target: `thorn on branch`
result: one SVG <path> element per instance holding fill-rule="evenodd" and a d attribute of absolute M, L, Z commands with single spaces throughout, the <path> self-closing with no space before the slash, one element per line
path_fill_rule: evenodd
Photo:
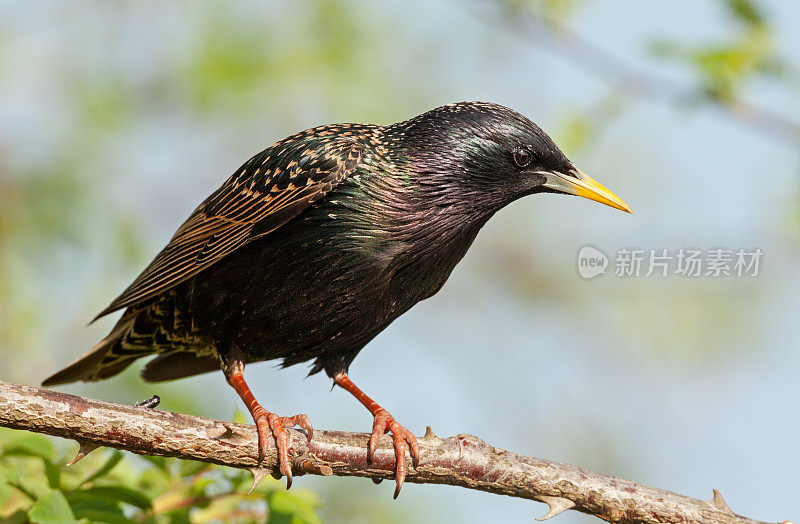
<path fill-rule="evenodd" d="M 253 482 L 251 487 L 247 494 L 250 495 L 267 474 L 272 474 L 272 471 L 266 468 L 254 467 L 252 468 L 247 468 L 253 473 Z"/>
<path fill-rule="evenodd" d="M 150 409 L 154 409 L 159 405 L 160 401 L 160 397 L 157 395 L 153 395 L 148 399 L 138 402 L 134 405 L 137 407 L 142 407 Z"/>
<path fill-rule="evenodd" d="M 422 439 L 428 441 L 432 440 L 436 440 L 440 441 L 443 439 L 441 439 L 436 435 L 435 434 L 432 429 L 431 426 L 426 426 L 426 430 L 424 435 L 423 435 Z"/>
<path fill-rule="evenodd" d="M 717 489 L 713 489 L 713 496 L 710 502 L 718 509 L 723 512 L 734 516 L 734 513 L 729 507 L 725 501 L 721 494 Z"/>
<path fill-rule="evenodd" d="M 234 426 L 232 426 L 224 423 L 219 426 L 210 428 L 206 431 L 209 437 L 222 442 L 236 446 L 246 444 L 254 440 L 251 433 Z"/>
<path fill-rule="evenodd" d="M 77 441 L 79 445 L 79 449 L 74 459 L 70 462 L 66 464 L 66 467 L 72 466 L 91 452 L 100 447 L 100 445 L 88 442 Z"/>
<path fill-rule="evenodd" d="M 537 499 L 549 505 L 548 513 L 543 517 L 536 520 L 540 521 L 547 520 L 569 509 L 573 508 L 576 504 L 571 500 L 563 497 L 541 496 Z"/>

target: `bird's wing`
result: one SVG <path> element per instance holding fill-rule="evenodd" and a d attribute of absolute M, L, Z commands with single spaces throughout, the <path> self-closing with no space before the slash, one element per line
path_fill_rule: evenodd
<path fill-rule="evenodd" d="M 159 294 L 198 273 L 254 238 L 275 230 L 321 198 L 340 182 L 355 171 L 362 157 L 364 146 L 354 140 L 287 139 L 267 149 L 250 159 L 216 191 L 200 205 L 177 231 L 169 243 L 123 293 L 94 319 L 122 308 L 127 307 Z"/>

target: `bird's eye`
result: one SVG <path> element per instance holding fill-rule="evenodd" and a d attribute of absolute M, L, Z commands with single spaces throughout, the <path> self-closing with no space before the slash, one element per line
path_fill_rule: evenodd
<path fill-rule="evenodd" d="M 523 148 L 520 148 L 514 151 L 514 160 L 515 164 L 519 167 L 524 167 L 528 165 L 531 161 L 531 155 L 529 151 Z"/>

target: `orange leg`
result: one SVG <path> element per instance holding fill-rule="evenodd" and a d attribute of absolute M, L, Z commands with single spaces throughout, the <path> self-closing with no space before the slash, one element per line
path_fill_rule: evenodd
<path fill-rule="evenodd" d="M 349 392 L 370 411 L 374 418 L 373 428 L 368 447 L 368 459 L 372 462 L 379 438 L 387 432 L 391 432 L 393 436 L 396 461 L 396 486 L 394 498 L 398 496 L 406 475 L 405 453 L 407 445 L 415 467 L 418 466 L 419 446 L 415 437 L 411 432 L 401 425 L 383 408 L 376 402 L 368 396 L 349 379 L 347 373 L 340 373 L 335 375 L 333 379 L 336 384 Z"/>
<path fill-rule="evenodd" d="M 239 395 L 247 407 L 255 422 L 258 434 L 259 456 L 259 463 L 263 460 L 269 447 L 269 437 L 270 433 L 274 436 L 278 452 L 279 468 L 280 472 L 287 477 L 287 489 L 291 487 L 292 481 L 292 471 L 289 456 L 288 435 L 284 428 L 288 427 L 299 426 L 306 431 L 308 440 L 312 440 L 313 430 L 308 417 L 304 414 L 296 415 L 292 417 L 281 417 L 264 409 L 257 401 L 244 379 L 242 372 L 244 365 L 240 361 L 231 366 L 223 366 L 227 381 Z"/>

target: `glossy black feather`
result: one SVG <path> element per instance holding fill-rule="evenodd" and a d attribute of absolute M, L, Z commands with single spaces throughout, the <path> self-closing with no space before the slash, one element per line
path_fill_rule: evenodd
<path fill-rule="evenodd" d="M 520 114 L 496 104 L 460 103 L 438 108 L 405 122 L 384 126 L 349 124 L 318 127 L 287 138 L 250 159 L 191 215 L 166 247 L 124 293 L 100 314 L 127 307 L 113 334 L 74 364 L 47 380 L 47 384 L 104 378 L 144 355 L 159 354 L 142 372 L 147 381 L 165 380 L 213 370 L 216 359 L 236 347 L 250 361 L 281 359 L 285 366 L 314 360 L 312 373 L 324 370 L 330 375 L 346 370 L 363 346 L 405 311 L 439 290 L 489 217 L 514 199 L 540 190 L 540 176 L 522 173 L 513 161 L 513 150 L 524 145 L 534 156 L 532 169 L 566 169 L 572 166 L 544 132 Z"/>
<path fill-rule="evenodd" d="M 278 143 L 250 159 L 195 211 L 178 230 L 169 243 L 133 283 L 96 318 L 155 296 L 194 275 L 257 236 L 272 231 L 295 216 L 316 199 L 320 198 L 353 172 L 359 161 L 363 148 L 358 142 L 348 139 L 324 141 L 314 138 L 313 134 L 301 134 Z"/>

